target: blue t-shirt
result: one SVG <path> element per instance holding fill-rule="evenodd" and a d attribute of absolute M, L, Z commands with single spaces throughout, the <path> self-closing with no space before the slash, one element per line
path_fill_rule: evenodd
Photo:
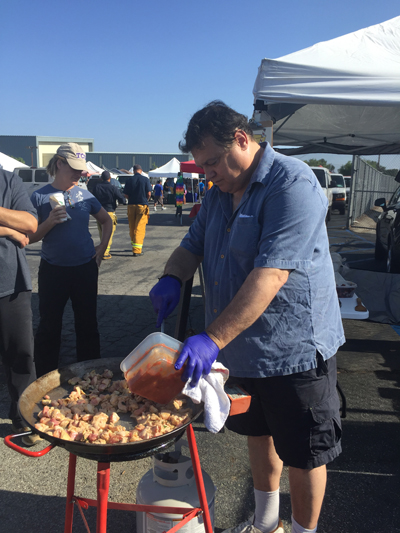
<path fill-rule="evenodd" d="M 265 150 L 236 211 L 232 212 L 232 197 L 215 186 L 207 192 L 197 216 L 188 233 L 181 242 L 181 246 L 198 256 L 204 256 L 203 265 L 206 288 L 206 327 L 218 317 L 234 297 L 252 270 L 257 267 L 266 267 L 292 270 L 287 281 L 258 320 L 221 350 L 218 359 L 228 368 L 233 376 L 255 378 L 289 374 L 306 371 L 316 367 L 316 349 L 327 359 L 334 355 L 340 345 L 345 342 L 325 221 L 327 209 L 327 200 L 312 170 L 300 160 L 276 153 L 270 146 L 263 144 Z"/>
<path fill-rule="evenodd" d="M 101 208 L 101 204 L 90 192 L 77 186 L 67 191 L 61 191 L 48 184 L 32 194 L 31 200 L 37 211 L 40 224 L 48 218 L 51 208 L 49 196 L 57 192 L 63 192 L 67 212 L 72 219 L 56 225 L 45 235 L 42 241 L 41 257 L 51 264 L 59 266 L 76 266 L 88 263 L 96 253 L 89 229 L 89 216 L 98 213 Z"/>
<path fill-rule="evenodd" d="M 202 193 L 204 189 L 204 184 L 201 180 L 199 183 L 199 192 Z"/>
<path fill-rule="evenodd" d="M 154 187 L 154 195 L 157 196 L 161 196 L 163 189 L 162 185 L 157 183 Z"/>

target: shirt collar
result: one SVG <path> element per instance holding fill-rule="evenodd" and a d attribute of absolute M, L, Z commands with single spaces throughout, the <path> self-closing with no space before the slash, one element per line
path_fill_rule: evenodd
<path fill-rule="evenodd" d="M 275 156 L 275 152 L 268 142 L 263 142 L 259 144 L 264 150 L 258 165 L 252 176 L 250 181 L 249 186 L 256 182 L 261 182 L 265 187 L 265 177 L 270 171 L 274 161 Z"/>

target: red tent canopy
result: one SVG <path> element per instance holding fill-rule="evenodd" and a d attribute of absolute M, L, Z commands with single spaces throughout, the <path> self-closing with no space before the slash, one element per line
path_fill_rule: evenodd
<path fill-rule="evenodd" d="M 197 166 L 196 165 L 194 160 L 190 160 L 190 161 L 181 162 L 180 165 L 180 171 L 182 172 L 193 173 L 204 174 L 204 169 L 201 168 Z"/>

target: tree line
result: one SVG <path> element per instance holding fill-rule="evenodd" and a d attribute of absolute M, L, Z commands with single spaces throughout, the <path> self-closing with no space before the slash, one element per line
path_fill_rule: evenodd
<path fill-rule="evenodd" d="M 375 161 L 369 160 L 363 160 L 368 164 L 380 172 L 384 173 L 386 175 L 396 176 L 399 170 L 397 169 L 388 169 L 384 166 Z M 310 166 L 321 166 L 327 168 L 330 172 L 335 173 L 335 166 L 329 163 L 324 159 L 311 159 L 303 161 Z M 350 176 L 352 167 L 352 161 L 348 161 L 348 162 L 341 166 L 337 173 L 341 174 L 345 176 Z"/>

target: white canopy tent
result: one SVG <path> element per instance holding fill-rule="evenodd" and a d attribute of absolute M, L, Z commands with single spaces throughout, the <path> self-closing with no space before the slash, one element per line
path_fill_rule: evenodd
<path fill-rule="evenodd" d="M 263 59 L 254 85 L 255 109 L 253 120 L 256 132 L 263 134 L 268 120 L 273 119 L 273 146 L 280 145 L 299 147 L 283 151 L 288 154 L 321 153 L 352 154 L 366 155 L 400 153 L 400 16 L 387 21 L 276 59 Z"/>
<path fill-rule="evenodd" d="M 178 173 L 180 170 L 180 163 L 178 159 L 172 158 L 169 162 L 162 166 L 148 172 L 149 177 L 170 178 L 177 178 Z"/>
<path fill-rule="evenodd" d="M 155 177 L 163 179 L 162 181 L 164 182 L 166 178 L 174 178 L 175 183 L 180 171 L 180 161 L 176 158 L 172 158 L 169 162 L 162 166 L 148 172 L 149 177 Z M 193 173 L 189 173 L 183 172 L 183 178 L 189 178 L 191 179 L 193 199 L 194 199 L 194 190 L 193 179 L 199 178 L 199 174 Z"/>
<path fill-rule="evenodd" d="M 0 168 L 4 169 L 4 170 L 12 172 L 16 168 L 30 168 L 29 166 L 24 164 L 13 158 L 5 154 L 0 152 Z"/>
<path fill-rule="evenodd" d="M 164 178 L 162 177 L 169 178 L 167 177 L 177 178 L 178 174 L 180 171 L 180 161 L 176 158 L 172 158 L 169 162 L 162 166 L 148 172 L 149 177 L 157 177 Z M 195 173 L 185 173 L 184 171 L 183 176 L 185 178 L 198 178 L 199 175 Z"/>
<path fill-rule="evenodd" d="M 86 165 L 90 174 L 101 174 L 104 170 L 96 165 L 90 161 L 86 161 Z"/>

